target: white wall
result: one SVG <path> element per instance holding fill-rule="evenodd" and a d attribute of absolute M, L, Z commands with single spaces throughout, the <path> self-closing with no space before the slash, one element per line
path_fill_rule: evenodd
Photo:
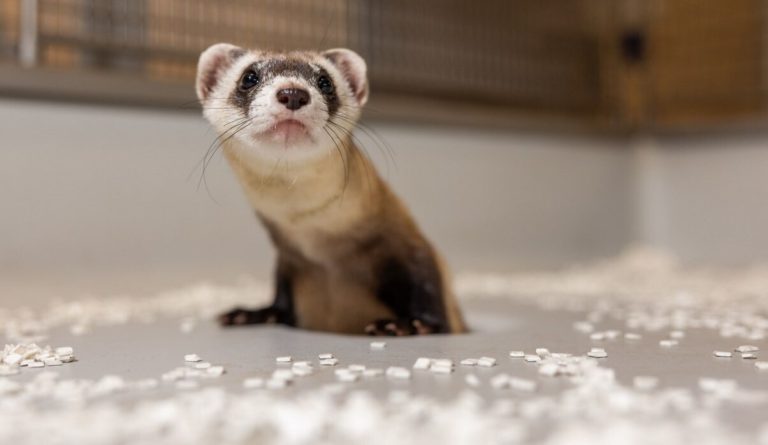
<path fill-rule="evenodd" d="M 653 141 L 640 141 L 636 146 L 646 159 L 651 159 L 645 172 L 647 184 L 654 184 L 644 212 L 650 224 L 645 231 L 645 239 L 654 244 L 671 249 L 687 262 L 705 264 L 741 265 L 768 260 L 768 132 L 741 132 L 682 137 L 661 137 Z"/>
<path fill-rule="evenodd" d="M 200 171 L 194 168 L 214 138 L 204 121 L 194 114 L 50 103 L 0 100 L 0 204 L 0 291 L 37 295 L 57 288 L 62 294 L 91 290 L 95 292 L 146 291 L 202 279 L 231 280 L 243 273 L 267 274 L 271 267 L 271 249 L 226 166 L 219 156 L 206 171 L 211 197 L 204 188 L 196 189 Z M 457 128 L 372 123 L 373 127 L 396 151 L 396 164 L 388 169 L 381 161 L 381 170 L 409 204 L 426 230 L 456 269 L 504 270 L 555 266 L 616 254 L 626 243 L 632 233 L 632 202 L 628 178 L 633 174 L 632 154 L 616 140 Z M 375 145 L 368 143 L 369 150 L 380 161 Z"/>

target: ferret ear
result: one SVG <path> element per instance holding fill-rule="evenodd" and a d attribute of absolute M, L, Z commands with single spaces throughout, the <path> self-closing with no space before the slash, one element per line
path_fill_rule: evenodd
<path fill-rule="evenodd" d="M 342 48 L 337 48 L 323 52 L 323 56 L 332 62 L 345 78 L 348 83 L 359 106 L 363 105 L 368 101 L 369 90 L 367 76 L 367 67 L 363 58 L 353 51 Z"/>
<path fill-rule="evenodd" d="M 215 87 L 221 74 L 228 68 L 240 57 L 245 54 L 245 50 L 237 46 L 225 43 L 219 43 L 211 46 L 201 53 L 198 63 L 197 71 L 196 88 L 198 98 L 203 104 L 207 99 Z"/>

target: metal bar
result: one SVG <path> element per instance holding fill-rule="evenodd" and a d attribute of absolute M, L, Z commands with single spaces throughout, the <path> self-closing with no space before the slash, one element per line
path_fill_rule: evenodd
<path fill-rule="evenodd" d="M 19 60 L 22 66 L 31 67 L 37 65 L 38 53 L 38 0 L 21 0 L 20 21 L 19 52 Z"/>

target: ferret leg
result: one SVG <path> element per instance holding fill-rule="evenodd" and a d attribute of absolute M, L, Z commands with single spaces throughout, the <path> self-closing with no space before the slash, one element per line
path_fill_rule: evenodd
<path fill-rule="evenodd" d="M 247 309 L 239 307 L 218 316 L 219 323 L 223 326 L 235 326 L 257 324 L 283 324 L 291 326 L 296 326 L 296 317 L 294 311 L 291 268 L 282 260 L 278 260 L 278 263 L 275 275 L 275 298 L 271 306 L 259 309 Z"/>
<path fill-rule="evenodd" d="M 419 335 L 450 332 L 450 327 L 447 319 L 440 273 L 431 255 L 415 255 L 406 262 L 398 259 L 392 259 L 386 262 L 379 272 L 379 289 L 377 295 L 392 311 L 396 315 L 396 319 L 385 319 L 375 320 L 366 327 L 365 332 L 370 335 L 388 335 L 392 336 Z"/>

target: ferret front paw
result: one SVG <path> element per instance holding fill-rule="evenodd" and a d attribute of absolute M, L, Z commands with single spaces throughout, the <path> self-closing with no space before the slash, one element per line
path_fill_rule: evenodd
<path fill-rule="evenodd" d="M 251 310 L 240 308 L 239 307 L 224 313 L 218 316 L 218 321 L 221 326 L 238 326 L 256 324 L 269 324 L 277 322 L 277 312 L 271 307 L 255 310 Z"/>
<path fill-rule="evenodd" d="M 397 320 L 391 319 L 379 319 L 366 326 L 365 333 L 372 336 L 400 336 L 423 335 L 434 333 L 435 329 L 421 320 L 417 319 L 401 319 Z"/>

